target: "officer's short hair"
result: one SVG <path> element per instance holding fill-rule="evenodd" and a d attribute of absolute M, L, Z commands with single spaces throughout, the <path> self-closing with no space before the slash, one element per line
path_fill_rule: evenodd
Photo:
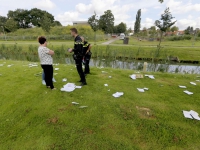
<path fill-rule="evenodd" d="M 71 28 L 70 30 L 75 33 L 78 34 L 78 32 L 76 28 Z"/>
<path fill-rule="evenodd" d="M 40 36 L 39 38 L 38 36 L 38 42 L 41 44 L 43 44 L 47 41 L 45 37 L 44 36 Z"/>

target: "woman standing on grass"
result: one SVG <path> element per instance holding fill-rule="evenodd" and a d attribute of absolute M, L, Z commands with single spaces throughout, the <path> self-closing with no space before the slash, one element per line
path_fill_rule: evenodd
<path fill-rule="evenodd" d="M 54 55 L 54 51 L 51 50 L 47 48 L 47 41 L 45 37 L 42 36 L 38 38 L 38 43 L 39 41 L 40 45 L 38 49 L 38 53 L 40 60 L 42 69 L 44 70 L 45 76 L 45 80 L 47 88 L 52 88 L 50 89 L 55 90 L 52 80 L 53 76 L 53 60 L 52 56 Z"/>

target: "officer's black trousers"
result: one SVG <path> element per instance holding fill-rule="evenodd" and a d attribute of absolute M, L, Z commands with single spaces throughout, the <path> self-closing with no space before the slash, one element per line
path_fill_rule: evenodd
<path fill-rule="evenodd" d="M 85 57 L 85 74 L 89 74 L 90 73 L 90 69 L 89 65 L 91 56 L 87 56 L 89 57 Z"/>
<path fill-rule="evenodd" d="M 86 82 L 85 75 L 83 71 L 82 64 L 82 59 L 76 59 L 75 62 L 76 62 L 76 66 L 77 70 L 82 82 Z"/>

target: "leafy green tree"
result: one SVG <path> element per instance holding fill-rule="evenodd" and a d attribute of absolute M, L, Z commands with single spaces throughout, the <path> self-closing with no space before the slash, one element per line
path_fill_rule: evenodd
<path fill-rule="evenodd" d="M 163 33 L 167 31 L 166 30 L 172 26 L 176 23 L 176 21 L 172 21 L 174 18 L 171 13 L 168 7 L 164 12 L 164 14 L 162 14 L 160 20 L 156 20 L 155 23 L 155 24 L 160 30 L 160 41 L 158 46 L 160 47 L 161 41 L 162 41 Z"/>
<path fill-rule="evenodd" d="M 140 32 L 141 24 L 141 9 L 139 9 L 137 13 L 136 18 L 134 29 L 135 34 L 139 33 Z"/>
<path fill-rule="evenodd" d="M 11 32 L 13 32 L 17 30 L 18 28 L 18 23 L 13 19 L 8 19 L 5 24 L 5 27 L 6 31 Z"/>
<path fill-rule="evenodd" d="M 115 21 L 114 15 L 113 15 L 111 10 L 107 10 L 107 12 L 106 10 L 102 16 L 100 16 L 99 23 L 99 28 L 105 32 L 106 33 L 112 33 L 114 28 L 114 19 Z"/>
<path fill-rule="evenodd" d="M 3 32 L 3 28 L 5 28 L 5 23 L 6 25 L 7 18 L 3 16 L 0 16 L 0 32 Z"/>
<path fill-rule="evenodd" d="M 51 24 L 55 23 L 54 22 L 54 16 L 46 11 L 41 10 L 36 8 L 34 8 L 29 11 L 30 21 L 32 25 L 39 27 L 41 27 L 41 23 L 44 16 L 45 14 L 49 19 Z"/>
<path fill-rule="evenodd" d="M 45 13 L 41 20 L 41 26 L 44 31 L 48 33 L 49 33 L 50 29 L 51 31 L 51 25 L 52 21 L 49 17 L 48 19 L 48 15 L 46 14 Z"/>
<path fill-rule="evenodd" d="M 56 26 L 62 26 L 62 24 L 58 21 L 54 21 L 52 25 L 53 27 Z"/>
<path fill-rule="evenodd" d="M 32 27 L 30 25 L 31 21 L 30 23 L 30 18 L 29 11 L 27 10 L 22 9 L 18 9 L 14 11 L 9 11 L 7 15 L 7 17 L 10 19 L 14 19 L 17 23 L 18 21 L 19 28 L 28 28 Z"/>
<path fill-rule="evenodd" d="M 170 27 L 172 28 L 170 29 L 172 32 L 177 31 L 180 29 L 176 26 L 172 26 L 174 27 Z"/>
<path fill-rule="evenodd" d="M 97 18 L 98 16 L 96 14 L 95 12 L 95 14 L 91 16 L 88 20 L 89 25 L 90 25 L 94 32 L 96 32 L 99 28 L 99 20 Z"/>
<path fill-rule="evenodd" d="M 163 0 L 159 0 L 160 3 L 163 3 L 165 1 Z"/>
<path fill-rule="evenodd" d="M 189 25 L 186 30 L 185 28 L 185 33 L 186 35 L 190 35 L 191 27 Z"/>
<path fill-rule="evenodd" d="M 118 26 L 117 24 L 117 33 L 125 33 L 127 29 L 127 25 L 125 23 L 121 22 Z"/>

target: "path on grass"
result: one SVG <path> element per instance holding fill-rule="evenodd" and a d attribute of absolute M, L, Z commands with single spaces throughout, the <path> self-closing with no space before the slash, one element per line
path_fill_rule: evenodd
<path fill-rule="evenodd" d="M 103 45 L 108 45 L 112 43 L 117 40 L 120 40 L 117 38 L 113 38 L 115 39 L 112 39 L 104 43 L 101 44 Z"/>

